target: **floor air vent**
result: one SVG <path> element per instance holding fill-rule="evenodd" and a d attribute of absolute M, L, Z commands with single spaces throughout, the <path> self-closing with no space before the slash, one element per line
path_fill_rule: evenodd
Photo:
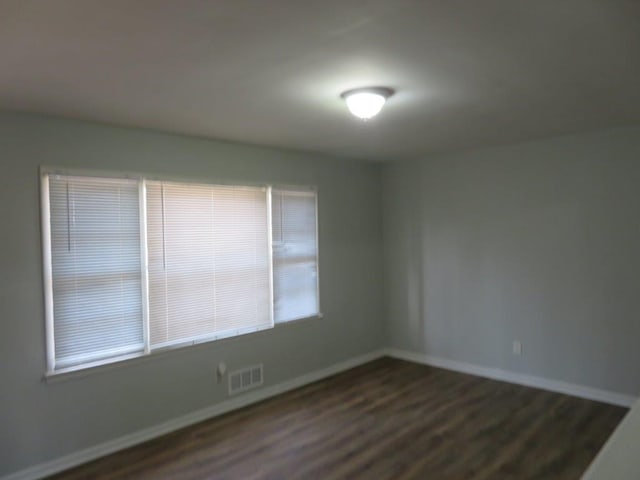
<path fill-rule="evenodd" d="M 259 364 L 234 371 L 229 373 L 229 394 L 232 395 L 257 387 L 263 384 L 263 364 Z"/>

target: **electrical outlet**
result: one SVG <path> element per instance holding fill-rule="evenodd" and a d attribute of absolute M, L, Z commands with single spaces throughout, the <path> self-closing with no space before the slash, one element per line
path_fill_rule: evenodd
<path fill-rule="evenodd" d="M 514 340 L 513 343 L 513 354 L 516 355 L 522 355 L 522 345 L 520 341 L 518 340 Z"/>

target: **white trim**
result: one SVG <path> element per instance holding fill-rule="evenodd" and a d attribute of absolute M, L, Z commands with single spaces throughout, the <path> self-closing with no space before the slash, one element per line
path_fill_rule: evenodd
<path fill-rule="evenodd" d="M 212 334 L 204 334 L 192 337 L 160 343 L 151 346 L 151 352 L 147 355 L 152 355 L 156 352 L 163 351 L 169 349 L 174 349 L 186 347 L 203 343 L 207 343 L 228 338 L 237 337 L 274 328 L 271 324 L 264 324 L 238 329 L 233 329 L 222 331 Z"/>
<path fill-rule="evenodd" d="M 318 194 L 317 189 L 314 193 L 315 207 L 315 224 L 316 228 L 315 230 L 316 262 L 316 280 L 317 312 L 317 316 L 323 319 L 321 303 L 320 286 L 320 259 L 319 236 L 319 205 Z"/>
<path fill-rule="evenodd" d="M 55 352 L 54 323 L 53 319 L 54 311 L 52 284 L 52 262 L 51 241 L 50 218 L 49 175 L 44 173 L 40 176 L 41 186 L 41 224 L 43 260 L 43 287 L 44 293 L 45 315 L 46 358 L 47 359 L 46 372 L 53 372 L 55 368 Z"/>
<path fill-rule="evenodd" d="M 83 362 L 77 359 L 71 362 L 71 366 L 59 368 L 52 372 L 45 373 L 44 378 L 47 383 L 53 382 L 62 379 L 85 375 L 114 366 L 124 366 L 133 360 L 154 358 L 158 355 L 166 352 L 179 350 L 197 345 L 204 344 L 220 340 L 230 339 L 254 333 L 274 329 L 269 325 L 249 327 L 243 329 L 229 330 L 212 335 L 204 335 L 155 345 L 146 353 L 144 344 L 131 347 L 113 349 L 103 358 L 87 362 Z M 114 356 L 118 351 L 122 351 L 122 355 Z"/>
<path fill-rule="evenodd" d="M 284 327 L 301 324 L 308 320 L 323 318 L 318 315 L 289 322 L 278 323 L 271 327 L 265 327 L 237 334 L 232 334 L 225 336 L 202 338 L 191 340 L 187 343 L 174 344 L 151 350 L 149 354 L 139 353 L 121 356 L 104 361 L 92 363 L 87 366 L 82 365 L 44 374 L 43 379 L 46 383 L 54 383 L 66 381 L 101 373 L 105 371 L 122 368 L 127 368 L 138 363 L 152 361 L 161 356 L 190 352 L 191 348 L 205 346 L 215 341 L 231 342 L 228 345 L 233 345 L 237 342 L 243 342 L 244 335 L 256 333 L 267 334 L 271 332 L 277 332 Z"/>
<path fill-rule="evenodd" d="M 307 320 L 319 319 L 323 319 L 325 315 L 321 312 L 320 312 L 308 315 L 304 315 L 300 317 L 293 318 L 289 320 L 284 320 L 277 322 L 276 322 L 275 326 L 276 328 L 280 326 Z"/>
<path fill-rule="evenodd" d="M 146 181 L 143 177 L 138 183 L 140 236 L 140 246 L 141 282 L 142 306 L 144 353 L 149 355 L 150 351 L 150 339 L 149 304 L 149 282 L 147 230 L 147 204 Z"/>
<path fill-rule="evenodd" d="M 169 183 L 176 182 L 194 184 L 203 184 L 203 178 L 195 176 L 175 174 L 151 174 L 138 171 L 90 169 L 82 168 L 49 166 L 44 165 L 39 168 L 42 175 L 47 175 L 76 176 L 92 178 L 107 178 L 128 179 L 134 181 L 138 181 L 143 178 L 148 181 L 165 182 Z M 258 187 L 263 188 L 267 186 L 269 182 L 258 182 L 247 180 L 229 178 L 207 177 L 204 184 L 209 185 Z"/>
<path fill-rule="evenodd" d="M 141 443 L 177 430 L 252 404 L 331 376 L 374 360 L 384 356 L 384 350 L 378 350 L 343 361 L 322 369 L 307 373 L 293 379 L 239 396 L 165 422 L 88 448 L 71 454 L 0 477 L 0 480 L 37 480 L 57 473 L 118 451 Z"/>
<path fill-rule="evenodd" d="M 222 186 L 272 188 L 278 190 L 299 192 L 301 195 L 318 192 L 318 186 L 314 184 L 280 184 L 267 181 L 258 181 L 236 177 L 227 177 L 182 175 L 177 173 L 164 174 L 125 170 L 111 170 L 93 169 L 47 165 L 41 165 L 39 169 L 41 176 L 49 175 L 76 176 L 87 177 L 128 179 L 134 181 L 141 180 L 170 183 L 185 183 L 212 186 Z"/>
<path fill-rule="evenodd" d="M 137 344 L 127 345 L 94 351 L 87 353 L 78 354 L 61 359 L 56 359 L 56 369 L 54 372 L 46 373 L 46 377 L 50 377 L 87 368 L 90 368 L 113 362 L 121 361 L 133 357 L 143 355 L 144 347 L 142 342 Z"/>
<path fill-rule="evenodd" d="M 273 184 L 272 186 L 274 190 L 280 191 L 284 191 L 293 195 L 305 196 L 309 196 L 313 194 L 317 194 L 318 188 L 317 186 L 308 184 L 300 185 L 291 184 L 287 185 L 281 184 Z"/>
<path fill-rule="evenodd" d="M 637 398 L 631 395 L 555 380 L 541 377 L 467 363 L 410 351 L 391 348 L 384 349 L 386 356 L 422 364 L 497 380 L 574 396 L 620 406 L 629 407 L 636 402 Z"/>
<path fill-rule="evenodd" d="M 269 293 L 269 309 L 270 323 L 273 328 L 275 326 L 274 295 L 274 279 L 273 256 L 273 241 L 272 208 L 272 187 L 268 186 L 266 191 L 267 213 L 267 223 L 268 237 L 267 241 L 268 245 L 268 259 Z"/>

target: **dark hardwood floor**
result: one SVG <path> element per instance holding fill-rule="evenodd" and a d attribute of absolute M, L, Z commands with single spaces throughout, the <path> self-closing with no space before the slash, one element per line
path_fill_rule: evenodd
<path fill-rule="evenodd" d="M 95 461 L 53 477 L 58 480 L 93 479 L 370 479 L 376 480 L 393 479 L 578 479 L 627 411 L 623 408 L 396 360 L 384 358 L 249 407 L 193 426 Z"/>

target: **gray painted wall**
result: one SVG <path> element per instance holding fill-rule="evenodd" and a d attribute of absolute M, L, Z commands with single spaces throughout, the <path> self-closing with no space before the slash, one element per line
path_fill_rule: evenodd
<path fill-rule="evenodd" d="M 381 186 L 379 166 L 301 153 L 264 149 L 186 137 L 20 114 L 0 113 L 0 220 L 2 227 L 0 246 L 0 476 L 148 427 L 226 399 L 225 387 L 214 383 L 214 368 L 223 359 L 231 369 L 264 361 L 266 385 L 275 384 L 383 346 Z M 143 361 L 54 384 L 41 382 L 45 368 L 44 325 L 42 293 L 38 166 L 42 165 L 175 175 L 203 179 L 223 179 L 290 184 L 313 184 L 319 187 L 319 224 L 321 303 L 325 318 L 298 322 L 260 333 L 174 351 Z"/>
<path fill-rule="evenodd" d="M 0 219 L 3 225 L 0 240 L 0 476 L 145 428 L 225 400 L 225 388 L 214 383 L 214 366 L 223 359 L 232 368 L 264 361 L 266 385 L 272 385 L 386 345 L 436 356 L 631 394 L 640 393 L 639 311 L 640 222 L 640 128 L 630 128 L 463 153 L 386 166 L 381 179 L 380 166 L 309 154 L 252 147 L 194 138 L 20 114 L 0 113 Z M 303 321 L 264 332 L 175 351 L 113 369 L 48 385 L 41 380 L 45 367 L 39 212 L 38 167 L 42 165 L 135 172 L 196 178 L 318 185 L 319 191 L 322 320 Z M 510 347 L 514 338 L 523 342 L 523 356 L 513 356 Z M 385 274 L 383 286 L 383 238 Z"/>
<path fill-rule="evenodd" d="M 626 128 L 591 134 L 562 137 L 520 145 L 430 157 L 425 160 L 386 166 L 383 176 L 386 304 L 387 308 L 387 335 L 390 346 L 477 365 L 503 369 L 630 394 L 640 394 L 640 162 L 640 128 Z M 522 341 L 522 356 L 512 355 L 513 339 Z"/>

